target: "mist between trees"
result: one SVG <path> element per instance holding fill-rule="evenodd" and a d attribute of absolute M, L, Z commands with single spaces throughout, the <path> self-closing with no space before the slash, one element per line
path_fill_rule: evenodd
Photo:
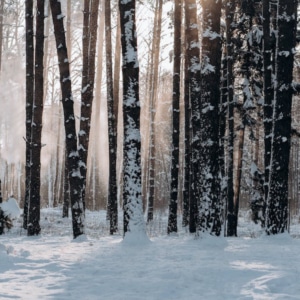
<path fill-rule="evenodd" d="M 0 1 L 1 131 L 1 167 L 2 193 L 4 200 L 13 194 L 24 209 L 24 227 L 30 235 L 40 234 L 39 211 L 41 207 L 62 207 L 62 216 L 68 217 L 70 207 L 72 213 L 74 238 L 84 233 L 84 211 L 106 209 L 111 235 L 118 232 L 118 212 L 124 211 L 124 232 L 145 232 L 144 225 L 153 222 L 153 216 L 156 211 L 166 212 L 169 216 L 166 232 L 175 234 L 180 226 L 197 235 L 207 232 L 213 235 L 237 236 L 238 213 L 240 209 L 252 210 L 252 221 L 261 224 L 268 234 L 276 234 L 288 230 L 290 220 L 297 220 L 299 213 L 298 190 L 299 184 L 298 167 L 300 129 L 298 124 L 299 56 L 297 34 L 297 0 L 276 1 L 232 0 L 214 1 L 204 0 L 166 1 L 160 0 L 138 1 L 69 0 L 63 1 Z"/>

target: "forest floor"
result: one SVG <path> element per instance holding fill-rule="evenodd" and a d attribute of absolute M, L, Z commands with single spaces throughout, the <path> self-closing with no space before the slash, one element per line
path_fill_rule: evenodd
<path fill-rule="evenodd" d="M 21 220 L 17 220 L 14 227 L 4 235 L 0 236 L 0 299 L 39 299 L 120 300 L 189 300 L 210 299 L 214 300 L 239 299 L 300 299 L 300 225 L 295 222 L 291 224 L 291 235 L 285 234 L 269 237 L 264 235 L 259 226 L 251 223 L 246 213 L 241 216 L 239 227 L 239 238 L 216 238 L 208 236 L 196 240 L 182 229 L 176 236 L 166 236 L 166 214 L 156 215 L 153 225 L 148 227 L 149 240 L 136 244 L 124 243 L 121 234 L 109 236 L 104 212 L 86 212 L 86 237 L 72 240 L 71 219 L 62 219 L 60 209 L 43 209 L 41 216 L 42 235 L 35 237 L 27 237 L 25 232 L 21 227 Z"/>

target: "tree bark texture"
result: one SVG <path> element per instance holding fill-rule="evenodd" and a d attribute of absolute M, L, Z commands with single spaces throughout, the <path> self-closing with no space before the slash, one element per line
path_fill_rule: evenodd
<path fill-rule="evenodd" d="M 135 16 L 136 16 L 135 0 L 124 1 L 120 0 L 119 4 L 121 28 L 122 59 L 123 87 L 123 124 L 124 128 L 123 161 L 123 197 L 124 219 L 124 234 L 126 238 L 128 232 L 135 234 L 139 233 L 145 236 L 145 226 L 143 216 L 143 212 L 141 192 L 141 146 L 140 123 L 139 79 L 139 67 L 137 53 L 137 44 Z"/>
<path fill-rule="evenodd" d="M 220 178 L 219 161 L 218 157 L 219 153 L 219 112 L 220 90 L 221 45 L 220 27 L 221 7 L 221 1 L 217 1 L 213 3 L 209 0 L 202 0 L 201 3 L 203 11 L 203 26 L 202 49 L 201 74 L 201 117 L 200 126 L 201 150 L 199 162 L 200 172 L 200 177 L 198 182 L 200 191 L 199 203 L 198 204 L 199 211 L 198 228 L 199 232 L 208 232 L 213 235 L 219 236 L 221 232 L 221 222 L 222 204 L 220 200 Z"/>
<path fill-rule="evenodd" d="M 74 102 L 72 94 L 72 90 L 68 56 L 64 27 L 61 8 L 61 4 L 59 0 L 50 0 L 51 9 L 56 43 L 60 75 L 60 81 L 62 96 L 62 101 L 64 116 L 65 133 L 66 139 L 67 162 L 69 177 L 70 193 L 72 217 L 73 233 L 74 238 L 84 234 L 84 209 L 82 199 L 82 183 L 80 171 L 80 161 L 77 146 L 77 139 L 75 123 L 74 108 Z"/>
<path fill-rule="evenodd" d="M 177 222 L 178 184 L 179 162 L 179 142 L 180 120 L 180 112 L 179 108 L 180 96 L 180 86 L 181 52 L 181 0 L 175 0 L 174 19 L 174 46 L 173 69 L 173 84 L 172 107 L 172 128 L 172 142 L 171 165 L 171 180 L 170 195 L 169 206 L 168 229 L 168 233 L 177 232 Z"/>
<path fill-rule="evenodd" d="M 270 174 L 269 190 L 266 213 L 266 230 L 267 234 L 276 234 L 286 232 L 288 223 L 288 186 L 289 164 L 291 137 L 291 116 L 292 98 L 293 92 L 291 87 L 293 76 L 294 51 L 297 22 L 296 11 L 297 0 L 279 0 L 278 4 L 277 25 L 278 33 L 276 55 L 276 62 L 275 75 L 277 82 L 275 89 L 275 99 L 272 141 L 271 167 Z"/>

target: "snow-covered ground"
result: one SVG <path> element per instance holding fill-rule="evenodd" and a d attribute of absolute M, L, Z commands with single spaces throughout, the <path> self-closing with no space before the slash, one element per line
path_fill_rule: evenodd
<path fill-rule="evenodd" d="M 138 244 L 123 243 L 121 235 L 109 236 L 107 229 L 104 212 L 87 212 L 87 236 L 78 240 L 72 240 L 71 220 L 61 218 L 59 209 L 44 209 L 41 218 L 42 234 L 38 237 L 27 237 L 25 232 L 21 229 L 21 220 L 17 220 L 14 227 L 7 234 L 0 236 L 0 299 L 71 299 L 90 300 L 94 299 L 123 300 L 155 300 L 180 299 L 185 300 L 216 299 L 300 299 L 300 240 L 297 233 L 300 233 L 300 225 L 291 225 L 294 238 L 286 234 L 273 237 L 264 236 L 257 225 L 251 225 L 245 217 L 240 220 L 241 237 L 236 238 L 214 238 L 209 236 L 196 240 L 183 231 L 176 236 L 169 237 L 165 234 L 166 224 L 164 215 L 156 216 L 155 224 L 149 229 L 150 241 Z"/>

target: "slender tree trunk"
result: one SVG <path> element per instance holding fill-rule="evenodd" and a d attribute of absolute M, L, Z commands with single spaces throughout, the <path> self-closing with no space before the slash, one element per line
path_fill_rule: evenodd
<path fill-rule="evenodd" d="M 297 22 L 296 14 L 297 0 L 278 0 L 277 26 L 278 32 L 276 55 L 276 64 L 275 75 L 277 82 L 275 90 L 275 99 L 272 141 L 271 167 L 270 174 L 269 190 L 267 202 L 266 219 L 266 230 L 267 234 L 276 234 L 286 232 L 288 223 L 288 183 L 291 134 L 291 116 L 292 98 L 293 92 L 291 87 L 293 76 L 294 51 Z"/>
<path fill-rule="evenodd" d="M 221 222 L 222 204 L 220 200 L 220 186 L 219 161 L 218 157 L 219 153 L 219 111 L 220 89 L 221 46 L 220 26 L 221 8 L 221 0 L 213 3 L 209 0 L 202 0 L 201 3 L 203 11 L 203 26 L 202 49 L 201 86 L 201 119 L 200 126 L 202 150 L 200 154 L 200 183 L 199 181 L 200 194 L 198 206 L 199 208 L 198 231 L 203 232 L 208 232 L 213 235 L 219 236 L 221 232 Z"/>
<path fill-rule="evenodd" d="M 270 167 L 271 151 L 272 134 L 273 107 L 272 103 L 273 97 L 272 72 L 272 64 L 271 60 L 272 52 L 271 46 L 270 23 L 270 0 L 263 0 L 263 60 L 264 100 L 264 104 L 263 109 L 264 117 L 263 121 L 264 125 L 264 186 L 264 201 L 266 205 L 268 197 L 269 185 Z M 265 205 L 262 213 L 265 215 Z"/>
<path fill-rule="evenodd" d="M 25 24 L 26 32 L 26 121 L 26 138 L 25 177 L 26 177 L 25 182 L 26 189 L 25 192 L 24 208 L 23 219 L 23 228 L 27 230 L 28 216 L 28 212 L 30 192 L 31 155 L 31 131 L 32 117 L 32 113 L 34 94 L 34 53 L 33 30 L 33 0 L 26 0 L 25 5 L 25 18 L 26 26 Z"/>
<path fill-rule="evenodd" d="M 31 167 L 31 180 L 29 204 L 28 221 L 27 227 L 29 236 L 39 234 L 41 229 L 39 224 L 40 218 L 40 206 L 41 164 L 41 146 L 42 124 L 44 92 L 44 81 L 43 74 L 44 70 L 43 66 L 44 56 L 44 4 L 44 0 L 38 0 L 37 3 L 36 31 L 35 54 L 35 78 L 33 115 L 32 124 L 32 130 Z"/>
<path fill-rule="evenodd" d="M 74 102 L 72 94 L 71 79 L 70 75 L 69 64 L 63 20 L 60 16 L 62 16 L 61 5 L 60 0 L 50 0 L 51 9 L 56 43 L 60 75 L 60 80 L 62 96 L 62 100 L 64 115 L 65 132 L 66 140 L 67 161 L 70 189 L 70 194 L 72 214 L 73 234 L 74 238 L 84 234 L 84 210 L 81 191 L 82 191 L 82 183 L 80 171 L 80 160 L 78 152 L 74 110 Z"/>
<path fill-rule="evenodd" d="M 139 79 L 139 67 L 137 53 L 137 42 L 135 16 L 136 12 L 135 5 L 135 0 L 127 1 L 120 0 L 119 2 L 121 29 L 122 57 L 123 64 L 122 68 L 123 78 L 123 118 L 124 134 L 123 155 L 124 159 L 123 164 L 123 180 L 124 184 L 123 191 L 124 223 L 124 234 L 126 238 L 128 232 L 136 235 L 139 234 L 145 237 L 146 231 L 143 215 L 143 209 L 141 193 L 141 146 L 140 123 Z"/>
<path fill-rule="evenodd" d="M 177 231 L 177 219 L 178 185 L 179 161 L 179 148 L 180 112 L 179 108 L 180 96 L 180 83 L 181 61 L 181 0 L 175 0 L 174 19 L 174 55 L 173 60 L 173 86 L 172 109 L 173 120 L 172 137 L 172 143 L 171 166 L 171 184 L 169 206 L 168 231 L 169 234 Z"/>
<path fill-rule="evenodd" d="M 108 217 L 110 221 L 110 234 L 117 232 L 118 219 L 117 190 L 117 175 L 116 171 L 117 155 L 117 139 L 116 118 L 114 108 L 114 102 L 118 100 L 113 98 L 113 88 L 112 60 L 111 30 L 111 6 L 110 0 L 105 0 L 105 33 L 106 55 L 106 72 L 107 98 L 108 120 L 108 130 L 109 152 L 109 174 L 108 197 Z"/>
<path fill-rule="evenodd" d="M 85 195 L 87 167 L 87 161 L 89 145 L 89 139 L 92 109 L 95 69 L 95 59 L 97 36 L 97 25 L 99 4 L 99 0 L 85 0 L 83 28 L 83 60 L 82 83 L 82 89 L 80 126 L 79 137 L 79 154 L 82 162 L 81 166 L 82 182 L 83 180 L 82 189 L 83 187 L 82 195 L 83 203 L 85 208 Z"/>
<path fill-rule="evenodd" d="M 186 160 L 186 164 L 189 169 L 189 173 L 185 173 L 186 180 L 186 185 L 189 185 L 188 189 L 190 190 L 189 202 L 189 230 L 191 234 L 196 232 L 198 214 L 197 199 L 200 198 L 198 184 L 198 176 L 200 171 L 199 166 L 199 159 L 201 150 L 200 129 L 201 106 L 200 97 L 200 80 L 201 76 L 200 69 L 200 57 L 199 34 L 197 18 L 196 0 L 190 0 L 185 2 L 186 32 L 187 47 L 186 54 L 187 66 L 188 72 L 186 84 L 189 86 L 184 89 L 189 90 L 189 100 L 191 104 L 191 108 L 189 108 L 190 103 L 186 103 L 185 113 L 188 118 L 186 121 L 185 131 L 190 141 L 188 141 L 186 136 L 186 151 L 190 148 L 191 158 L 187 158 L 188 152 L 185 153 Z"/>
<path fill-rule="evenodd" d="M 237 219 L 234 212 L 234 200 L 233 177 L 233 170 L 234 138 L 234 103 L 233 88 L 234 84 L 233 73 L 233 54 L 232 33 L 233 27 L 232 27 L 235 5 L 234 0 L 227 0 L 225 9 L 226 23 L 226 39 L 227 73 L 227 101 L 228 135 L 228 139 L 227 176 L 227 233 L 226 231 L 227 236 L 237 236 Z"/>
<path fill-rule="evenodd" d="M 149 170 L 148 179 L 149 183 L 148 200 L 147 223 L 153 220 L 154 201 L 155 193 L 155 163 L 156 159 L 155 136 L 155 128 L 156 104 L 158 81 L 159 65 L 160 49 L 162 18 L 162 0 L 156 0 L 156 6 L 154 22 L 153 31 L 153 38 L 151 54 L 151 62 L 150 69 L 151 67 L 149 82 L 149 89 L 150 129 L 150 135 L 149 142 L 150 140 L 149 151 Z"/>

